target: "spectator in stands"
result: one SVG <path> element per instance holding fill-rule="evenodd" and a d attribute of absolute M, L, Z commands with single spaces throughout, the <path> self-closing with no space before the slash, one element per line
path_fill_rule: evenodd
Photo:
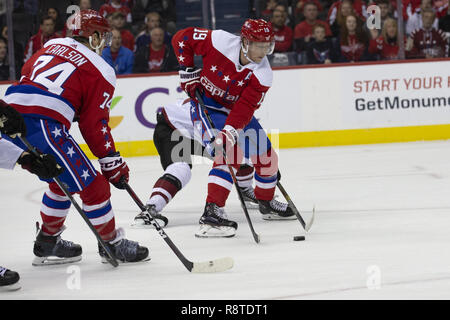
<path fill-rule="evenodd" d="M 308 42 L 312 34 L 313 27 L 317 24 L 323 25 L 326 31 L 326 35 L 327 37 L 332 35 L 329 25 L 325 22 L 317 19 L 318 14 L 318 10 L 317 5 L 313 2 L 307 2 L 304 6 L 304 14 L 305 20 L 297 25 L 294 30 L 294 38 L 297 42 L 297 46 L 302 46 L 298 44 L 303 41 Z"/>
<path fill-rule="evenodd" d="M 310 64 L 329 64 L 333 62 L 337 62 L 339 58 L 339 52 L 332 43 L 331 39 L 326 37 L 326 28 L 321 24 L 316 24 L 313 28 L 313 39 L 305 44 L 305 47 L 302 49 L 305 51 L 304 56 L 306 56 L 306 61 L 303 61 L 303 63 Z"/>
<path fill-rule="evenodd" d="M 267 0 L 263 9 L 261 12 L 261 18 L 265 20 L 269 21 L 272 15 L 275 8 L 278 4 L 278 1 L 276 0 Z"/>
<path fill-rule="evenodd" d="M 79 4 L 80 10 L 85 10 L 92 9 L 91 1 L 89 0 L 80 0 L 78 6 Z"/>
<path fill-rule="evenodd" d="M 348 15 L 345 20 L 345 24 L 341 31 L 340 35 L 340 39 L 341 55 L 344 61 L 355 62 L 367 59 L 368 35 L 363 27 L 363 22 L 355 15 Z"/>
<path fill-rule="evenodd" d="M 342 15 L 341 19 L 345 18 L 348 15 L 352 13 L 364 21 L 367 16 L 367 8 L 365 3 L 361 0 L 340 0 L 334 2 L 329 9 L 327 19 L 328 25 L 332 26 L 339 17 L 340 10 Z M 342 9 L 341 6 L 347 2 L 348 7 Z"/>
<path fill-rule="evenodd" d="M 443 31 L 446 36 L 447 43 L 446 50 L 447 54 L 445 55 L 448 57 L 450 57 L 450 6 L 447 2 L 447 11 L 446 15 L 439 19 L 439 29 Z"/>
<path fill-rule="evenodd" d="M 384 22 L 389 18 L 393 18 L 392 11 L 392 7 L 390 1 L 391 0 L 375 0 L 374 4 L 379 7 L 380 13 L 380 29 L 370 29 L 370 33 L 371 33 L 373 39 L 375 39 L 379 37 L 383 28 Z"/>
<path fill-rule="evenodd" d="M 135 55 L 135 60 L 134 73 L 163 72 L 173 71 L 177 70 L 178 64 L 177 60 L 172 48 L 165 44 L 164 43 L 164 29 L 157 27 L 150 32 L 151 42 L 148 44 L 139 48 Z"/>
<path fill-rule="evenodd" d="M 57 8 L 53 7 L 49 7 L 47 10 L 47 15 L 53 19 L 55 23 L 55 33 L 60 37 L 65 37 L 66 33 L 66 28 L 65 23 L 61 17 Z"/>
<path fill-rule="evenodd" d="M 288 26 L 286 26 L 287 12 L 285 11 L 275 9 L 272 16 L 271 21 L 272 26 L 275 34 L 274 38 L 275 40 L 275 45 L 274 52 L 284 52 L 291 51 L 292 47 L 293 37 L 293 33 L 292 29 Z"/>
<path fill-rule="evenodd" d="M 450 41 L 450 6 L 448 6 L 446 15 L 439 19 L 439 24 L 438 22 L 439 30 L 440 28 L 443 32 L 447 33 L 447 37 Z"/>
<path fill-rule="evenodd" d="M 18 42 L 14 38 L 14 57 L 15 63 L 16 79 L 19 79 L 21 75 L 21 69 L 23 65 L 24 57 L 24 52 L 23 45 Z M 7 26 L 4 26 L 1 30 L 1 32 L 0 39 L 4 39 L 6 44 L 8 44 L 8 30 Z"/>
<path fill-rule="evenodd" d="M 9 68 L 8 57 L 7 44 L 5 40 L 6 39 L 0 38 L 0 81 L 4 81 L 9 80 Z"/>
<path fill-rule="evenodd" d="M 422 28 L 412 32 L 406 48 L 408 58 L 425 58 L 427 59 L 440 57 L 444 57 L 446 52 L 446 41 L 445 36 L 442 30 L 437 30 L 433 28 L 433 26 L 436 18 L 433 9 L 421 9 L 422 24 Z"/>
<path fill-rule="evenodd" d="M 157 27 L 161 27 L 161 15 L 157 12 L 150 12 L 146 14 L 145 23 L 146 23 L 145 28 L 136 38 L 136 44 L 135 53 L 139 47 L 147 45 L 151 42 L 150 31 Z M 172 35 L 165 31 L 164 34 L 164 43 L 170 46 L 171 44 Z"/>
<path fill-rule="evenodd" d="M 421 2 L 420 9 L 410 16 L 406 24 L 406 34 L 409 36 L 416 30 L 422 29 L 423 23 L 421 15 L 424 10 L 432 10 L 433 8 L 432 4 L 432 0 L 422 0 Z M 438 19 L 436 18 L 433 22 L 432 26 L 434 29 L 438 29 Z"/>
<path fill-rule="evenodd" d="M 47 16 L 42 17 L 41 20 L 40 28 L 37 34 L 33 35 L 29 40 L 25 48 L 24 59 L 24 63 L 36 52 L 43 47 L 44 44 L 49 40 L 60 37 L 55 33 L 55 25 L 54 21 L 51 17 L 46 15 Z"/>
<path fill-rule="evenodd" d="M 304 7 L 307 3 L 311 2 L 315 4 L 319 13 L 323 11 L 323 7 L 319 0 L 298 0 L 298 1 L 295 6 L 295 15 L 298 21 L 301 17 L 304 11 Z"/>
<path fill-rule="evenodd" d="M 99 12 L 99 14 L 105 17 L 109 14 L 117 12 L 121 12 L 124 16 L 126 20 L 127 23 L 132 23 L 132 17 L 130 8 L 126 5 L 121 3 L 121 0 L 111 0 L 111 2 L 110 3 L 106 3 L 100 7 Z"/>
<path fill-rule="evenodd" d="M 133 35 L 129 30 L 125 29 L 125 16 L 121 11 L 117 11 L 113 13 L 112 13 L 110 17 L 111 20 L 110 25 L 114 28 L 118 29 L 121 33 L 122 43 L 123 46 L 133 51 L 134 51 L 135 40 Z"/>
<path fill-rule="evenodd" d="M 175 27 L 176 13 L 175 0 L 151 0 L 153 1 L 145 0 L 134 0 L 132 12 L 133 20 L 140 24 L 144 21 L 146 14 L 150 12 L 156 12 L 160 15 L 162 20 L 164 20 L 166 24 L 166 28 L 168 28 L 170 24 L 171 28 Z"/>
<path fill-rule="evenodd" d="M 371 38 L 369 48 L 368 50 L 370 54 L 374 54 L 378 55 L 381 60 L 394 60 L 399 58 L 398 54 L 399 52 L 398 39 L 398 30 L 397 21 L 392 18 L 387 18 L 384 23 L 382 28 L 381 35 L 378 35 L 378 32 L 371 30 L 372 40 Z"/>
<path fill-rule="evenodd" d="M 350 15 L 356 15 L 355 11 L 353 7 L 353 4 L 351 0 L 342 0 L 335 3 L 340 3 L 340 5 L 336 7 L 336 13 L 329 14 L 328 23 L 330 27 L 332 34 L 333 37 L 338 37 L 340 33 L 341 28 L 345 27 L 344 26 L 346 17 Z"/>
<path fill-rule="evenodd" d="M 437 0 L 435 1 L 434 2 L 434 9 L 436 13 L 436 17 L 439 19 L 440 19 L 446 15 L 449 8 L 449 1 L 447 0 Z"/>
<path fill-rule="evenodd" d="M 127 74 L 131 74 L 133 72 L 134 56 L 132 51 L 122 45 L 122 42 L 120 30 L 114 28 L 112 31 L 112 42 L 110 47 L 106 47 L 102 52 L 102 56 L 106 62 L 112 66 L 116 72 L 117 75 Z"/>

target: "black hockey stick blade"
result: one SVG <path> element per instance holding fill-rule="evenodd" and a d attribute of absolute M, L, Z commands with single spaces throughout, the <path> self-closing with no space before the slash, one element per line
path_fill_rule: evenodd
<path fill-rule="evenodd" d="M 117 260 L 111 250 L 100 236 L 97 231 L 76 201 L 58 177 L 52 178 L 58 186 L 69 199 L 78 212 L 91 230 L 97 239 L 99 243 L 103 248 L 108 255 L 104 258 L 113 266 L 117 268 L 119 264 Z M 31 145 L 28 140 L 24 137 L 19 136 L 19 138 L 26 146 L 35 156 L 39 157 L 39 153 L 34 146 Z"/>
<path fill-rule="evenodd" d="M 314 221 L 315 212 L 315 208 L 313 208 L 313 213 L 311 218 L 309 222 L 305 224 L 305 222 L 299 211 L 284 188 L 281 183 L 279 180 L 276 184 L 283 195 L 299 221 L 304 229 L 305 231 L 309 231 Z"/>
<path fill-rule="evenodd" d="M 142 202 L 133 190 L 128 183 L 124 182 L 125 188 L 131 197 L 138 206 L 142 212 L 148 212 L 147 218 L 149 223 L 153 226 L 164 240 L 179 259 L 186 268 L 189 271 L 193 273 L 205 273 L 222 272 L 232 268 L 234 264 L 233 258 L 229 257 L 221 258 L 204 262 L 192 262 L 187 259 L 176 246 L 158 223 L 153 217 L 147 210 Z"/>

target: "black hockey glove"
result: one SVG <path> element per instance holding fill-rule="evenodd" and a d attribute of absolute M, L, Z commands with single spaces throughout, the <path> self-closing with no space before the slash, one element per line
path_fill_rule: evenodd
<path fill-rule="evenodd" d="M 0 101 L 0 132 L 15 138 L 18 133 L 22 136 L 26 136 L 26 126 L 21 114 L 13 108 L 1 100 Z"/>
<path fill-rule="evenodd" d="M 43 179 L 48 179 L 59 176 L 64 170 L 56 161 L 52 154 L 40 154 L 38 157 L 30 153 L 24 152 L 18 160 L 17 163 L 21 165 L 23 169 L 25 169 Z"/>

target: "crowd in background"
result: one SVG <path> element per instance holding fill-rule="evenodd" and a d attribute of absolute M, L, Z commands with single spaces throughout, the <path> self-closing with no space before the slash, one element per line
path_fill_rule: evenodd
<path fill-rule="evenodd" d="M 272 65 L 318 64 L 399 59 L 399 27 L 395 0 L 340 0 L 336 1 L 320 0 L 254 0 L 249 2 L 249 17 L 266 19 L 271 22 L 275 32 L 275 52 L 268 58 Z M 112 27 L 112 44 L 103 51 L 103 57 L 116 71 L 117 75 L 136 73 L 167 72 L 177 70 L 177 61 L 171 46 L 172 35 L 177 31 L 176 22 L 176 0 L 80 0 L 70 2 L 84 9 L 95 9 L 107 19 Z M 447 0 L 403 0 L 404 39 L 405 59 L 423 58 L 429 59 L 449 56 L 450 10 Z M 14 0 L 15 17 L 39 16 L 40 18 L 31 37 L 23 38 L 21 32 L 14 33 L 14 50 L 16 78 L 20 78 L 20 71 L 23 64 L 50 39 L 71 35 L 65 24 L 66 12 L 61 13 L 55 1 Z M 0 21 L 3 25 L 0 34 L 0 80 L 9 80 L 9 68 L 7 48 L 8 36 L 5 18 L 2 14 Z M 366 22 L 369 16 L 366 9 L 373 4 L 378 6 L 381 19 L 379 29 L 371 29 Z"/>

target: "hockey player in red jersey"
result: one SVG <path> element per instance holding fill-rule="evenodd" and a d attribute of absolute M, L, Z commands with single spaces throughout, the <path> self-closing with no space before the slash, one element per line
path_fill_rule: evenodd
<path fill-rule="evenodd" d="M 27 128 L 27 140 L 43 153 L 53 154 L 59 163 L 66 171 L 58 177 L 71 193 L 78 193 L 83 203 L 83 211 L 119 260 L 123 262 L 136 262 L 148 259 L 148 249 L 124 237 L 123 228 L 116 229 L 113 211 L 110 200 L 110 183 L 120 189 L 124 188 L 122 181 L 128 181 L 129 171 L 127 165 L 116 149 L 108 124 L 109 118 L 109 107 L 114 94 L 116 79 L 114 71 L 100 56 L 103 47 L 110 42 L 110 28 L 106 19 L 93 10 L 82 10 L 69 18 L 68 23 L 73 34 L 72 38 L 62 38 L 49 41 L 27 61 L 23 68 L 20 82 L 7 88 L 4 100 L 23 115 Z M 65 228 L 64 223 L 72 203 L 52 180 L 42 179 L 50 184 L 43 196 L 41 208 L 42 226 L 34 243 L 35 265 L 80 261 L 82 251 L 81 246 L 69 241 L 62 240 L 60 235 Z M 97 172 L 92 164 L 69 133 L 70 125 L 77 118 L 80 131 L 93 154 L 98 157 L 102 173 Z M 18 138 L 10 140 L 20 147 L 25 148 Z M 99 245 L 100 256 L 104 259 L 105 253 Z"/>
<path fill-rule="evenodd" d="M 173 36 L 172 43 L 180 65 L 181 86 L 190 98 L 183 103 L 165 106 L 157 116 L 158 121 L 154 134 L 154 141 L 160 155 L 162 165 L 165 171 L 163 175 L 155 184 L 147 204 L 150 212 L 157 213 L 190 181 L 190 152 L 184 152 L 178 159 L 174 159 L 174 154 L 178 155 L 177 139 L 173 139 L 173 133 L 178 130 L 183 137 L 199 144 L 208 151 L 215 160 L 208 179 L 208 194 L 203 215 L 200 219 L 200 228 L 195 236 L 202 237 L 230 237 L 235 235 L 237 223 L 228 219 L 224 210 L 225 203 L 232 188 L 233 181 L 227 166 L 220 151 L 226 149 L 228 162 L 237 170 L 243 162 L 243 158 L 250 159 L 255 169 L 255 186 L 254 193 L 258 202 L 260 211 L 265 219 L 295 219 L 294 214 L 287 204 L 274 200 L 274 194 L 277 181 L 278 157 L 264 131 L 253 115 L 263 102 L 265 95 L 272 83 L 272 71 L 266 56 L 272 52 L 274 47 L 274 35 L 271 25 L 263 20 L 247 19 L 242 28 L 240 37 L 221 30 L 211 30 L 195 28 L 182 29 Z M 195 95 L 197 89 L 201 94 L 215 128 L 210 127 L 203 110 L 199 105 Z M 194 66 L 194 55 L 201 55 L 203 59 L 203 70 Z M 145 213 L 136 216 L 135 221 L 145 221 Z M 252 175 L 250 171 L 242 176 L 244 180 Z M 246 190 L 252 190 L 248 184 Z"/>
<path fill-rule="evenodd" d="M 51 178 L 57 176 L 64 171 L 56 162 L 52 155 L 44 154 L 39 156 L 35 156 L 31 153 L 24 150 L 15 145 L 11 142 L 2 138 L 2 134 L 12 136 L 21 135 L 26 136 L 26 126 L 21 114 L 1 100 L 0 101 L 0 168 L 12 170 L 16 164 L 20 164 L 23 168 L 40 177 L 47 178 Z M 19 281 L 20 277 L 18 273 L 0 266 L 0 291 L 10 291 L 20 289 Z"/>

